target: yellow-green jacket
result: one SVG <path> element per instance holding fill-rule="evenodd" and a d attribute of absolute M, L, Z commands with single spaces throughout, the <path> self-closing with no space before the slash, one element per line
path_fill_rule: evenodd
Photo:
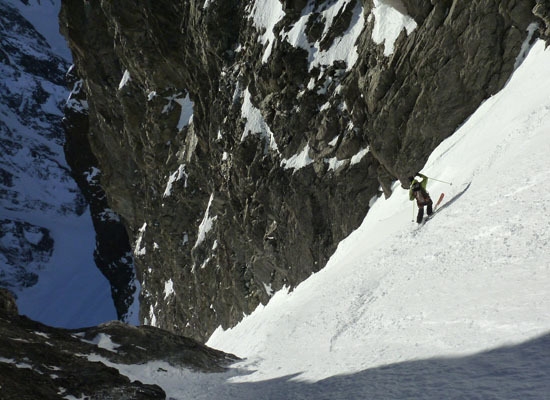
<path fill-rule="evenodd" d="M 419 182 L 423 192 L 427 193 L 428 198 L 426 199 L 429 199 L 429 194 L 428 194 L 426 189 L 427 185 L 428 179 L 429 178 L 424 175 L 419 173 L 418 176 L 422 178 L 423 179 Z M 410 201 L 416 200 L 419 201 L 413 191 L 413 186 L 415 182 L 418 182 L 415 177 L 415 179 L 411 182 L 411 185 L 409 191 L 409 195 Z"/>

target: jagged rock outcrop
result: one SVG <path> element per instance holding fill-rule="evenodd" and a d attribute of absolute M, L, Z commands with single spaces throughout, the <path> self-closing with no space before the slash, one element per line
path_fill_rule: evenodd
<path fill-rule="evenodd" d="M 164 391 L 157 385 L 146 384 L 128 377 L 123 372 L 133 365 L 138 369 L 147 367 L 147 362 L 162 361 L 172 366 L 193 371 L 207 373 L 224 371 L 229 363 L 236 361 L 236 357 L 207 347 L 195 341 L 152 327 L 133 327 L 116 321 L 96 327 L 77 330 L 56 329 L 18 315 L 14 299 L 8 291 L 0 288 L 0 392 L 3 399 L 58 399 L 62 398 L 121 399 L 166 399 Z"/>
<path fill-rule="evenodd" d="M 504 85 L 515 68 L 530 25 L 536 21 L 532 13 L 535 1 L 475 1 L 471 2 L 443 1 L 432 7 L 428 15 L 420 14 L 415 18 L 419 26 L 408 38 L 401 35 L 397 43 L 404 50 L 394 53 L 390 58 L 374 57 L 360 57 L 357 70 L 368 71 L 359 87 L 365 101 L 359 101 L 359 110 L 368 110 L 366 119 L 362 126 L 368 134 L 372 150 L 377 158 L 391 174 L 405 181 L 410 173 L 420 169 L 433 149 L 462 123 L 478 106 L 483 100 L 495 93 Z"/>
<path fill-rule="evenodd" d="M 537 3 L 533 10 L 533 13 L 540 18 L 544 22 L 541 27 L 542 36 L 546 41 L 547 45 L 550 45 L 550 0 L 537 0 L 536 3 Z"/>
<path fill-rule="evenodd" d="M 121 215 L 131 237 L 141 288 L 142 321 L 204 340 L 218 325 L 231 326 L 283 286 L 293 287 L 324 265 L 340 241 L 360 224 L 374 197 L 391 194 L 392 182 L 420 169 L 433 149 L 448 136 L 486 99 L 504 86 L 535 31 L 533 23 L 543 23 L 532 11 L 536 1 L 374 1 L 246 1 L 189 0 L 181 3 L 136 1 L 131 8 L 116 2 L 64 2 L 61 19 L 89 105 L 89 141 L 102 172 L 101 182 L 112 208 Z M 382 22 L 392 14 L 403 23 L 396 32 L 387 32 Z"/>
<path fill-rule="evenodd" d="M 16 304 L 15 299 L 11 293 L 6 289 L 0 287 L 0 314 L 9 316 L 18 315 L 18 309 Z"/>

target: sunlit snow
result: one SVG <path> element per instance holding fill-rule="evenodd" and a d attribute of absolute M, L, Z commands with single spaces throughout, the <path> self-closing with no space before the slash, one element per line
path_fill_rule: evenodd
<path fill-rule="evenodd" d="M 395 0 L 391 1 L 385 0 L 374 0 L 375 7 L 369 17 L 374 16 L 374 28 L 372 34 L 372 39 L 378 44 L 384 44 L 384 55 L 389 56 L 393 54 L 395 42 L 402 31 L 405 30 L 408 36 L 418 26 L 413 18 L 406 14 L 406 9 L 400 0 Z"/>
<path fill-rule="evenodd" d="M 81 337 L 85 336 L 81 333 L 77 333 L 76 336 L 81 338 L 80 340 L 86 343 L 95 345 L 99 348 L 113 352 L 117 352 L 117 349 L 121 346 L 118 344 L 113 342 L 111 336 L 107 334 L 103 333 L 98 334 L 91 340 L 86 340 Z"/>
<path fill-rule="evenodd" d="M 187 186 L 188 175 L 185 170 L 185 164 L 181 164 L 176 171 L 171 174 L 168 179 L 165 190 L 162 197 L 166 197 L 171 196 L 174 183 L 183 179 L 183 188 L 186 188 Z"/>
<path fill-rule="evenodd" d="M 142 244 L 145 233 L 146 232 L 147 224 L 145 221 L 144 223 L 138 232 L 138 236 L 135 243 L 134 250 L 134 255 L 137 256 L 142 256 L 146 254 L 146 248 L 144 244 Z"/>
<path fill-rule="evenodd" d="M 294 155 L 287 159 L 282 159 L 280 163 L 281 167 L 285 169 L 293 169 L 295 172 L 313 163 L 313 160 L 310 158 L 309 153 L 310 149 L 309 144 L 306 144 L 300 153 Z"/>
<path fill-rule="evenodd" d="M 351 165 L 358 164 L 369 151 L 369 147 L 366 148 L 361 150 L 351 158 Z"/>
<path fill-rule="evenodd" d="M 132 80 L 131 79 L 130 72 L 127 70 L 125 70 L 122 77 L 120 82 L 119 83 L 118 89 L 120 90 L 127 85 L 128 82 Z"/>
<path fill-rule="evenodd" d="M 251 95 L 247 87 L 244 92 L 243 99 L 243 103 L 241 109 L 241 116 L 246 119 L 246 124 L 241 137 L 241 141 L 244 141 L 248 135 L 253 134 L 257 135 L 266 142 L 264 151 L 267 153 L 268 150 L 278 152 L 278 147 L 273 133 L 263 117 L 260 110 L 254 106 L 251 100 Z"/>
<path fill-rule="evenodd" d="M 346 164 L 346 160 L 338 160 L 338 158 L 336 157 L 332 157 L 334 158 L 326 159 L 324 161 L 328 166 L 328 171 L 336 170 L 345 164 Z"/>
<path fill-rule="evenodd" d="M 174 290 L 174 285 L 172 279 L 169 279 L 169 280 L 165 282 L 164 293 L 164 298 L 165 300 L 169 297 L 175 293 Z"/>
<path fill-rule="evenodd" d="M 203 219 L 200 223 L 196 242 L 194 248 L 198 247 L 206 238 L 206 236 L 213 226 L 213 224 L 216 220 L 218 216 L 210 216 L 210 209 L 214 198 L 214 194 L 211 194 L 206 211 L 205 212 Z"/>
<path fill-rule="evenodd" d="M 262 62 L 265 63 L 269 59 L 274 43 L 276 39 L 273 31 L 276 25 L 285 15 L 281 2 L 278 0 L 257 0 L 251 4 L 253 5 L 248 7 L 248 10 L 255 26 L 258 30 L 263 32 L 259 39 L 261 43 L 267 46 L 262 57 Z"/>
<path fill-rule="evenodd" d="M 459 388 L 482 397 L 517 398 L 525 389 L 533 399 L 544 395 L 539 390 L 548 389 L 550 370 L 533 357 L 527 365 L 521 351 L 524 346 L 539 346 L 539 336 L 550 333 L 550 207 L 550 165 L 548 161 L 550 118 L 550 51 L 544 51 L 544 43 L 538 42 L 502 92 L 486 101 L 459 131 L 436 148 L 423 170 L 426 175 L 453 182 L 452 187 L 432 180 L 427 187 L 434 196 L 445 191 L 447 199 L 434 219 L 421 227 L 411 221 L 414 210 L 405 190 L 396 185 L 391 199 L 377 201 L 359 229 L 342 242 L 326 267 L 289 293 L 285 290 L 275 294 L 267 306 L 261 306 L 235 328 L 225 331 L 219 329 L 209 340 L 208 345 L 247 358 L 238 367 L 249 372 L 229 381 L 250 383 L 250 391 L 262 383 L 263 389 L 276 388 L 326 398 L 369 398 L 389 398 L 416 397 L 429 389 L 406 376 L 437 380 L 439 387 L 431 387 L 425 398 L 441 398 L 456 382 L 467 378 L 469 386 Z M 504 367 L 514 373 L 504 381 L 489 377 Z M 392 372 L 391 387 L 379 367 Z M 469 370 L 483 371 L 490 376 L 468 376 Z M 438 364 L 447 365 L 448 371 L 440 371 Z M 529 389 L 522 388 L 522 382 L 531 382 Z M 495 349 L 490 358 L 482 352 Z M 438 362 L 432 357 L 451 357 Z M 273 394 L 264 398 L 280 398 Z"/>
<path fill-rule="evenodd" d="M 95 354 L 87 358 L 116 368 L 130 379 L 161 386 L 170 399 L 352 399 L 455 398 L 542 399 L 550 393 L 550 312 L 550 165 L 547 158 L 550 145 L 550 50 L 545 51 L 541 40 L 528 52 L 524 52 L 515 74 L 501 92 L 486 101 L 462 127 L 434 151 L 421 172 L 434 178 L 452 182 L 452 186 L 431 180 L 427 187 L 434 197 L 445 191 L 445 201 L 436 215 L 422 227 L 412 221 L 416 206 L 408 200 L 407 191 L 394 184 L 394 194 L 387 200 L 379 197 L 359 228 L 342 241 L 324 269 L 310 277 L 291 292 L 285 289 L 274 294 L 267 306 L 260 306 L 233 329 L 218 329 L 208 341 L 208 345 L 244 358 L 224 374 L 202 374 L 157 361 L 139 365 L 114 364 Z M 82 252 L 82 246 L 67 233 L 91 243 L 78 228 L 81 221 L 63 221 L 73 223 L 75 228 L 53 232 L 56 240 L 67 241 L 63 251 Z M 47 307 L 63 310 L 76 319 L 85 311 L 70 304 L 60 293 L 54 293 Z M 94 290 L 71 282 L 71 269 L 60 263 L 68 292 Z M 108 337 L 99 338 L 98 344 L 117 350 Z M 153 304 L 148 311 L 151 325 L 157 324 Z M 387 52 L 394 41 L 381 34 Z M 26 298 L 35 306 L 42 297 Z M 212 196 L 204 216 L 208 220 Z M 46 281 L 55 279 L 52 273 L 44 275 Z M 189 240 L 185 233 L 182 244 Z"/>

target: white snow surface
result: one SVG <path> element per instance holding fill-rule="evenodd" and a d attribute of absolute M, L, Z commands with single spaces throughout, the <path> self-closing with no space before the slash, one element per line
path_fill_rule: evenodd
<path fill-rule="evenodd" d="M 258 39 L 263 45 L 267 45 L 262 58 L 263 63 L 267 62 L 271 54 L 272 49 L 276 39 L 273 31 L 276 25 L 285 15 L 282 4 L 279 0 L 256 0 L 249 9 L 250 17 L 253 21 L 254 26 L 260 31 L 263 31 L 262 35 Z"/>
<path fill-rule="evenodd" d="M 369 147 L 366 148 L 361 150 L 351 158 L 351 165 L 354 165 L 359 163 L 363 158 L 370 151 Z"/>
<path fill-rule="evenodd" d="M 213 225 L 217 218 L 217 216 L 210 216 L 210 208 L 214 199 L 214 194 L 212 193 L 209 200 L 203 219 L 200 223 L 196 242 L 193 248 L 197 248 L 206 238 L 207 234 L 212 230 Z"/>
<path fill-rule="evenodd" d="M 372 34 L 372 39 L 378 44 L 384 44 L 384 55 L 389 56 L 393 54 L 395 42 L 402 31 L 405 30 L 408 36 L 418 26 L 413 18 L 406 14 L 406 9 L 401 0 L 374 0 L 374 8 L 371 15 L 374 16 L 374 26 Z"/>
<path fill-rule="evenodd" d="M 390 199 L 377 201 L 359 229 L 341 243 L 325 269 L 312 276 L 290 293 L 283 291 L 276 293 L 267 306 L 261 306 L 234 328 L 226 331 L 218 328 L 207 345 L 247 358 L 237 366 L 250 372 L 229 381 L 234 382 L 262 382 L 267 387 L 283 381 L 300 382 L 345 382 L 348 393 L 333 392 L 333 397 L 326 394 L 323 398 L 359 398 L 358 393 L 385 395 L 360 376 L 383 366 L 396 373 L 389 366 L 422 360 L 421 367 L 434 357 L 455 357 L 463 362 L 489 349 L 515 346 L 550 332 L 550 166 L 548 155 L 550 147 L 550 51 L 544 51 L 544 43 L 538 42 L 502 92 L 487 100 L 461 128 L 435 150 L 423 170 L 426 175 L 452 182 L 452 186 L 430 180 L 428 188 L 434 197 L 445 191 L 446 201 L 433 219 L 420 228 L 411 219 L 411 206 L 407 191 L 396 186 Z M 287 389 L 317 390 L 322 395 L 323 385 L 302 385 L 287 383 Z M 413 390 L 417 382 L 398 382 L 407 376 L 395 376 L 394 385 Z M 501 390 L 496 379 L 485 389 L 497 394 Z M 403 394 L 386 393 L 386 398 L 402 398 Z M 460 371 L 455 371 L 448 380 L 460 379 Z M 430 370 L 419 374 L 426 380 Z"/>
<path fill-rule="evenodd" d="M 129 71 L 127 70 L 125 70 L 122 77 L 120 82 L 119 83 L 118 89 L 120 90 L 124 87 L 125 87 L 128 82 L 131 81 L 131 75 Z"/>
<path fill-rule="evenodd" d="M 163 194 L 163 198 L 168 197 L 172 194 L 172 191 L 174 183 L 184 178 L 183 185 L 184 189 L 185 188 L 187 187 L 187 183 L 188 175 L 185 171 L 185 164 L 181 164 L 175 172 L 174 172 L 169 176 L 167 184 L 165 190 Z"/>
<path fill-rule="evenodd" d="M 146 253 L 146 249 L 145 245 L 142 246 L 143 239 L 146 232 L 147 225 L 146 221 L 138 231 L 138 236 L 135 243 L 134 250 L 134 254 L 136 257 L 145 255 Z"/>
<path fill-rule="evenodd" d="M 169 279 L 169 280 L 165 282 L 164 296 L 164 300 L 165 300 L 169 297 L 175 293 L 172 279 Z"/>
<path fill-rule="evenodd" d="M 95 345 L 100 348 L 113 352 L 117 352 L 117 349 L 121 346 L 118 344 L 113 342 L 111 337 L 107 334 L 103 333 L 99 333 L 93 340 L 89 341 L 82 338 L 81 337 L 81 341 Z M 83 336 L 83 334 L 76 334 L 76 336 Z"/>
<path fill-rule="evenodd" d="M 260 110 L 254 106 L 251 100 L 251 95 L 247 87 L 244 92 L 243 97 L 243 103 L 241 107 L 241 116 L 246 119 L 246 124 L 241 137 L 241 142 L 245 140 L 247 136 L 251 134 L 258 135 L 261 139 L 265 140 L 265 154 L 270 150 L 278 152 L 278 147 L 273 133 L 263 117 Z"/>
<path fill-rule="evenodd" d="M 310 149 L 309 143 L 304 146 L 303 150 L 299 153 L 294 155 L 287 159 L 282 159 L 280 163 L 281 167 L 285 169 L 293 169 L 295 172 L 313 163 L 313 159 L 310 158 L 309 153 Z"/>

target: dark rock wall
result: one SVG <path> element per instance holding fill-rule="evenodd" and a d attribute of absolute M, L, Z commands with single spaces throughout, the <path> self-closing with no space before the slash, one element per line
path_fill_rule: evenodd
<path fill-rule="evenodd" d="M 533 9 L 533 13 L 543 21 L 540 28 L 541 32 L 541 36 L 546 40 L 548 46 L 550 43 L 550 0 L 537 0 L 535 8 Z"/>
<path fill-rule="evenodd" d="M 357 122 L 367 134 L 371 148 L 377 158 L 392 175 L 404 181 L 409 174 L 420 169 L 433 149 L 462 123 L 478 106 L 482 101 L 502 88 L 512 72 L 529 26 L 535 19 L 531 11 L 535 1 L 473 1 L 469 2 L 449 1 L 438 1 L 435 6 L 426 7 L 426 2 L 406 2 L 413 10 L 418 27 L 408 38 L 403 35 L 398 39 L 399 50 L 388 58 L 371 56 L 377 52 L 367 43 L 361 47 L 363 51 L 355 70 L 360 96 L 356 96 L 353 110 L 364 114 Z M 418 3 L 425 4 L 420 9 Z"/>
<path fill-rule="evenodd" d="M 137 0 L 131 4 L 107 1 L 82 2 L 64 1 L 61 18 L 89 104 L 89 142 L 102 170 L 101 182 L 111 207 L 121 215 L 131 238 L 141 287 L 141 311 L 142 321 L 204 340 L 220 324 L 228 328 L 283 286 L 293 287 L 324 266 L 340 241 L 360 224 L 369 208 L 369 201 L 383 190 L 389 196 L 391 183 L 420 169 L 433 149 L 448 136 L 489 96 L 497 92 L 509 78 L 532 22 L 543 23 L 532 11 L 536 1 L 385 1 L 413 17 L 417 26 L 408 36 L 403 29 L 390 56 L 384 56 L 384 46 L 373 42 L 372 1 L 345 1 L 330 22 L 323 12 L 335 2 L 301 1 L 270 2 L 284 13 L 275 25 L 259 31 L 252 15 L 265 2 Z M 318 44 L 318 53 L 329 49 L 363 20 L 365 25 L 357 39 L 357 62 L 336 59 L 321 65 L 312 62 L 312 47 L 294 46 L 282 38 L 303 21 L 308 42 Z M 291 167 L 300 154 L 303 168 Z"/>

